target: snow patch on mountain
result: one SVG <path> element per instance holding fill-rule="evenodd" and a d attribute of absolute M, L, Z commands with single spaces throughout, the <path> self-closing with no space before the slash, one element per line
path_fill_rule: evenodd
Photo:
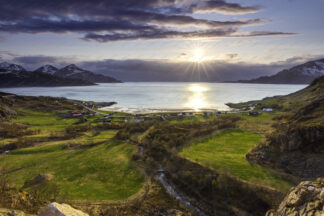
<path fill-rule="evenodd" d="M 3 69 L 9 70 L 12 71 L 25 71 L 25 70 L 22 66 L 15 64 L 11 64 L 7 62 L 3 62 L 0 64 L 0 68 Z"/>
<path fill-rule="evenodd" d="M 60 70 L 60 71 L 64 71 L 64 75 L 67 76 L 69 76 L 84 72 L 86 72 L 85 70 L 81 69 L 75 65 L 74 64 L 70 64 L 72 65 L 69 65 Z"/>
<path fill-rule="evenodd" d="M 59 70 L 55 67 L 51 65 L 45 65 L 41 67 L 34 71 L 41 72 L 51 74 L 52 74 L 52 75 L 58 71 Z"/>
<path fill-rule="evenodd" d="M 0 68 L 4 68 L 5 69 L 9 68 L 10 64 L 7 62 L 4 62 L 0 63 Z"/>
<path fill-rule="evenodd" d="M 324 75 L 324 63 L 319 61 L 313 63 L 315 64 L 311 67 L 306 67 L 308 66 L 303 67 L 303 72 L 301 72 L 305 75 L 318 77 L 319 76 Z"/>

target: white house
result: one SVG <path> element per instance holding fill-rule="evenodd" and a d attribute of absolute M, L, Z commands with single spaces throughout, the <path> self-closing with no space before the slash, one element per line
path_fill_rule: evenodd
<path fill-rule="evenodd" d="M 274 110 L 271 108 L 263 108 L 263 111 L 266 112 L 272 112 Z"/>

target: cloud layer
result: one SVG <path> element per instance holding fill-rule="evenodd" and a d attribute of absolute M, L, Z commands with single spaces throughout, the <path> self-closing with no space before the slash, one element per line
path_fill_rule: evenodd
<path fill-rule="evenodd" d="M 251 6 L 247 6 L 235 3 L 229 3 L 223 0 L 121 0 L 54 0 L 50 1 L 38 0 L 0 0 L 0 32 L 13 33 L 42 33 L 46 32 L 57 33 L 75 32 L 84 34 L 83 40 L 90 41 L 106 42 L 124 40 L 151 39 L 180 38 L 195 38 L 257 36 L 269 36 L 286 35 L 290 33 L 282 32 L 273 32 L 263 31 L 258 33 L 252 32 L 242 35 L 239 30 L 239 27 L 264 24 L 269 21 L 260 18 L 254 19 L 221 21 L 195 18 L 193 15 L 197 13 L 202 13 L 215 12 L 225 14 L 240 14 L 255 13 L 261 10 L 259 7 Z M 188 32 L 188 27 L 191 27 Z"/>

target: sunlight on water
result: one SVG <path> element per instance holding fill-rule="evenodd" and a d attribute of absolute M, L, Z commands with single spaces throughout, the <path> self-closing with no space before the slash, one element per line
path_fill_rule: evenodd
<path fill-rule="evenodd" d="M 191 95 L 189 96 L 189 100 L 184 106 L 188 108 L 193 109 L 196 111 L 199 111 L 200 109 L 207 108 L 208 106 L 207 100 L 204 93 L 209 90 L 208 89 L 208 88 L 204 86 L 202 85 L 204 84 L 193 84 L 188 87 L 188 91 L 190 91 Z"/>

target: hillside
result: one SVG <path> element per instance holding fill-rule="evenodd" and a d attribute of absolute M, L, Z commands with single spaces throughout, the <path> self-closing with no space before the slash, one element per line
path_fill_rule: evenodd
<path fill-rule="evenodd" d="M 314 79 L 323 75 L 324 75 L 324 59 L 320 59 L 320 60 L 311 61 L 301 65 L 296 66 L 290 69 L 288 69 L 281 71 L 274 75 L 270 76 L 263 76 L 255 79 L 247 80 L 240 80 L 236 82 L 243 83 L 253 83 L 274 84 L 307 84 L 311 83 Z"/>
<path fill-rule="evenodd" d="M 311 85 L 304 89 L 295 93 L 289 95 L 269 98 L 259 101 L 252 101 L 247 103 L 232 105 L 232 107 L 239 108 L 254 106 L 261 109 L 265 107 L 270 107 L 280 113 L 276 118 L 278 122 L 273 126 L 276 128 L 274 132 L 268 135 L 266 140 L 254 148 L 247 154 L 247 158 L 251 161 L 255 161 L 260 164 L 272 167 L 293 175 L 298 178 L 312 178 L 324 176 L 324 76 L 313 81 Z"/>
<path fill-rule="evenodd" d="M 6 181 L 12 188 L 0 193 L 0 197 L 10 196 L 10 199 L 0 199 L 0 206 L 24 210 L 29 213 L 35 212 L 48 201 L 64 199 L 64 201 L 92 215 L 131 215 L 173 215 L 182 212 L 186 215 L 196 215 L 197 208 L 209 215 L 238 215 L 240 211 L 262 216 L 269 208 L 273 208 L 278 200 L 291 185 L 288 180 L 276 173 L 259 167 L 254 173 L 255 167 L 248 164 L 243 154 L 260 140 L 262 136 L 244 130 L 234 129 L 241 117 L 228 115 L 204 117 L 201 113 L 192 118 L 188 117 L 171 120 L 162 120 L 160 114 L 149 114 L 145 116 L 136 116 L 123 113 L 112 113 L 101 111 L 94 115 L 94 111 L 89 111 L 78 101 L 61 98 L 20 96 L 0 93 L 0 105 L 2 114 L 0 141 L 0 172 L 5 173 Z M 182 156 L 181 150 L 190 142 L 206 138 L 206 136 L 216 136 L 217 145 L 212 151 L 217 156 L 217 151 L 222 151 L 224 156 L 220 160 L 224 167 L 209 166 Z M 30 193 L 31 200 L 36 193 L 41 200 L 21 204 L 20 193 Z M 239 154 L 234 154 L 238 143 L 232 139 L 245 135 L 246 143 Z M 231 155 L 235 157 L 235 163 L 231 164 L 229 172 L 223 172 L 227 167 L 228 159 Z M 183 201 L 180 206 L 179 201 L 169 188 L 174 188 Z M 231 141 L 231 149 L 221 148 L 227 140 Z M 89 107 L 102 105 L 94 102 L 85 102 Z M 265 181 L 261 180 L 263 175 L 269 178 Z"/>

